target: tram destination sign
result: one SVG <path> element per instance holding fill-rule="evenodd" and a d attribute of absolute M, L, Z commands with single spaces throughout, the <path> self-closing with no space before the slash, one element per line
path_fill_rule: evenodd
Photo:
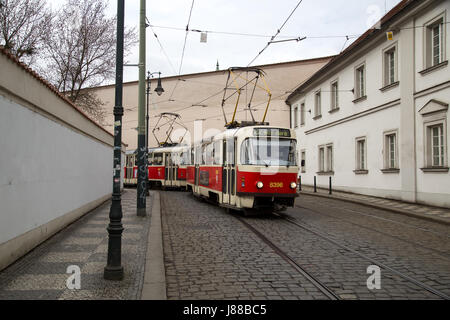
<path fill-rule="evenodd" d="M 254 128 L 253 130 L 253 134 L 254 136 L 273 137 L 291 137 L 291 134 L 289 129 L 274 128 Z"/>

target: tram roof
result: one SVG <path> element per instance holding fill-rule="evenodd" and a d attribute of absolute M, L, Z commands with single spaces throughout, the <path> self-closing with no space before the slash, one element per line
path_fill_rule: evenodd
<path fill-rule="evenodd" d="M 253 129 L 257 128 L 270 129 L 289 129 L 291 132 L 291 138 L 295 138 L 296 137 L 295 130 L 288 128 L 284 128 L 280 126 L 255 125 L 253 126 L 249 126 L 241 127 L 230 129 L 228 129 L 218 134 L 202 140 L 202 143 L 226 139 L 241 135 L 246 136 L 253 136 Z"/>

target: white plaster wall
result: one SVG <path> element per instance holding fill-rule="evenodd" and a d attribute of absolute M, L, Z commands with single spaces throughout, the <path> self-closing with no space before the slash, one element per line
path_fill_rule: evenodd
<path fill-rule="evenodd" d="M 391 42 L 383 38 L 378 40 L 376 45 L 369 48 L 370 50 L 359 58 L 353 59 L 346 65 L 328 75 L 317 85 L 308 90 L 304 96 L 295 99 L 292 103 L 292 112 L 296 105 L 305 102 L 305 107 L 306 111 L 311 110 L 311 113 L 306 112 L 305 126 L 299 127 L 299 131 L 306 131 L 347 117 L 361 112 L 390 102 L 400 98 L 400 90 L 399 86 L 383 92 L 379 90 L 383 85 L 383 50 L 397 43 L 400 35 L 396 34 Z M 355 103 L 353 101 L 356 97 L 351 91 L 355 86 L 355 67 L 359 65 L 365 61 L 366 71 L 366 91 L 367 99 L 363 101 Z M 331 83 L 337 80 L 339 81 L 339 111 L 333 113 L 329 113 L 331 106 Z M 322 118 L 314 121 L 315 113 L 315 93 L 321 89 L 322 109 Z M 397 48 L 397 56 L 401 53 L 402 48 L 398 44 Z M 399 63 L 398 70 L 400 71 L 402 67 L 402 63 L 399 58 Z M 292 113 L 292 117 L 296 116 Z"/>
<path fill-rule="evenodd" d="M 317 176 L 317 184 L 322 187 L 328 187 L 329 176 L 318 176 L 317 172 L 319 167 L 318 156 L 318 145 L 333 143 L 334 161 L 334 174 L 332 178 L 333 186 L 342 190 L 381 196 L 391 196 L 398 197 L 401 186 L 400 174 L 385 174 L 380 171 L 384 167 L 383 146 L 383 132 L 398 128 L 398 121 L 400 110 L 398 105 L 381 111 L 319 131 L 307 135 L 300 133 L 298 137 L 299 150 L 306 149 L 306 173 L 301 173 L 302 183 L 312 185 L 314 176 Z M 367 164 L 368 174 L 358 175 L 353 172 L 356 168 L 356 137 L 367 137 Z"/>
<path fill-rule="evenodd" d="M 445 45 L 443 61 L 449 60 L 450 48 L 450 39 L 449 24 L 448 24 L 450 12 L 450 1 L 441 1 L 435 6 L 426 11 L 416 19 L 415 24 L 416 28 L 415 37 L 415 80 L 416 86 L 415 91 L 418 92 L 428 88 L 442 83 L 449 80 L 450 69 L 449 65 L 429 73 L 423 75 L 418 73 L 426 68 L 424 53 L 425 52 L 424 48 L 425 28 L 422 27 L 441 14 L 444 13 L 444 20 L 448 23 L 443 25 L 444 31 Z"/>
<path fill-rule="evenodd" d="M 5 242 L 40 226 L 71 211 L 79 208 L 112 192 L 112 148 L 80 133 L 76 132 L 10 100 L 0 95 L 0 232 L 0 243 Z"/>
<path fill-rule="evenodd" d="M 418 112 L 422 107 L 432 99 L 444 102 L 450 104 L 450 87 L 447 88 L 416 99 L 416 130 L 417 152 L 416 156 L 417 168 L 417 197 L 420 202 L 442 206 L 446 207 L 450 207 L 450 172 L 431 172 L 426 173 L 421 170 L 421 168 L 425 167 L 425 140 L 424 136 L 425 134 L 423 117 Z M 446 124 L 446 128 L 443 129 L 446 133 L 446 151 L 447 167 L 449 164 L 449 150 L 450 134 L 449 121 L 450 123 L 449 111 L 445 112 Z"/>

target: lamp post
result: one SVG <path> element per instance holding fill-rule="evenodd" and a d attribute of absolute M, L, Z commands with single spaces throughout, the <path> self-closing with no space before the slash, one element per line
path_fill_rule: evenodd
<path fill-rule="evenodd" d="M 123 58 L 124 36 L 124 0 L 118 0 L 117 21 L 117 37 L 116 60 L 116 82 L 115 93 L 114 122 L 114 167 L 113 188 L 112 201 L 109 215 L 110 221 L 107 229 L 109 238 L 108 243 L 108 252 L 107 265 L 104 269 L 104 279 L 109 280 L 123 280 L 124 271 L 121 262 L 121 241 L 123 229 L 122 223 L 121 190 L 120 192 L 121 169 L 122 120 L 123 110 L 122 102 L 123 98 Z"/>
<path fill-rule="evenodd" d="M 145 32 L 146 24 L 145 18 L 146 12 L 146 0 L 140 0 L 140 7 L 139 48 L 139 77 L 138 100 L 138 145 L 137 164 L 138 168 L 137 195 L 137 216 L 146 217 L 146 195 L 148 176 L 148 168 L 146 156 L 147 154 L 145 144 L 145 75 L 146 41 L 146 36 Z"/>
<path fill-rule="evenodd" d="M 151 83 L 151 79 L 153 76 L 153 74 L 159 74 L 158 83 L 157 87 L 155 91 L 160 97 L 165 90 L 162 88 L 161 81 L 161 72 L 155 72 L 151 73 L 149 70 L 147 73 L 147 90 L 146 92 L 147 96 L 146 125 L 146 156 L 148 160 L 148 150 L 149 130 L 149 103 L 150 97 Z M 149 195 L 149 184 L 147 180 L 147 195 Z"/>

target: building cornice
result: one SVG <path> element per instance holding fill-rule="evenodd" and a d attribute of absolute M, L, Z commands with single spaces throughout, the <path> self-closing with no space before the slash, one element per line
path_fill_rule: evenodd
<path fill-rule="evenodd" d="M 416 0 L 403 0 L 383 17 L 379 22 L 380 28 L 369 29 L 340 54 L 338 55 L 320 69 L 307 80 L 291 93 L 285 101 L 286 103 L 290 102 L 298 96 L 303 94 L 315 85 L 319 83 L 326 77 L 337 69 L 342 67 L 350 62 L 355 60 L 355 56 L 366 50 L 366 48 L 371 46 L 384 37 L 385 32 L 391 28 L 395 29 L 394 25 L 414 14 L 413 10 L 420 6 L 427 6 L 430 1 Z M 408 16 L 404 15 L 408 12 Z"/>
<path fill-rule="evenodd" d="M 308 59 L 288 61 L 269 64 L 254 66 L 255 68 L 259 68 L 264 69 L 296 64 L 299 65 L 329 61 L 337 56 L 332 54 L 331 56 L 327 56 Z M 163 77 L 160 78 L 165 81 L 170 80 L 174 80 L 186 78 L 198 77 L 202 77 L 206 75 L 223 74 L 227 73 L 228 69 L 223 70 L 218 70 L 203 72 L 193 73 L 178 75 Z M 94 90 L 107 88 L 114 87 L 114 83 L 109 85 L 106 85 L 86 88 L 82 90 Z M 138 81 L 131 81 L 127 82 L 124 82 L 124 86 L 134 85 L 138 84 Z M 157 81 L 157 79 L 152 79 L 152 81 Z"/>
<path fill-rule="evenodd" d="M 400 104 L 401 100 L 402 99 L 398 99 L 391 101 L 382 105 L 375 107 L 347 117 L 334 121 L 318 127 L 305 131 L 305 135 L 307 135 L 326 129 L 337 125 L 363 117 L 376 112 L 396 106 Z"/>

